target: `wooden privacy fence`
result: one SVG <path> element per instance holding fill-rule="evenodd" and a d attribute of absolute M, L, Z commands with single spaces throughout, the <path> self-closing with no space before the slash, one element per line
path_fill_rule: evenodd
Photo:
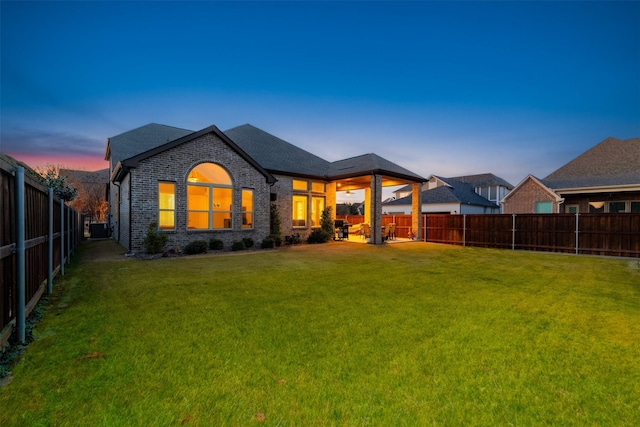
<path fill-rule="evenodd" d="M 429 242 L 494 248 L 557 252 L 630 257 L 640 257 L 640 213 L 624 213 L 616 214 L 607 213 L 601 214 L 488 214 L 466 215 L 422 214 L 422 235 L 420 240 Z M 411 215 L 382 215 L 382 224 L 396 223 L 397 237 L 408 238 L 412 225 Z M 338 217 L 352 224 L 364 223 L 364 215 L 346 215 Z"/>
<path fill-rule="evenodd" d="M 54 197 L 52 191 L 44 187 L 27 173 L 24 168 L 14 162 L 9 158 L 2 156 L 0 160 L 0 298 L 0 349 L 4 346 L 11 336 L 14 326 L 18 341 L 25 342 L 25 319 L 45 292 L 51 293 L 53 277 L 59 273 L 64 274 L 64 264 L 80 241 L 82 236 L 82 220 L 79 214 Z"/>
<path fill-rule="evenodd" d="M 607 214 L 511 214 L 481 215 L 423 215 L 423 240 L 431 242 L 483 247 L 571 253 L 631 257 L 640 257 L 640 213 Z"/>

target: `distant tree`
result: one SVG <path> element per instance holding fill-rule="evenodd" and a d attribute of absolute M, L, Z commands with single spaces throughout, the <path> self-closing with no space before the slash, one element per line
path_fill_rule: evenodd
<path fill-rule="evenodd" d="M 105 194 L 106 192 L 106 188 L 105 184 L 80 182 L 79 183 L 73 182 L 77 189 L 77 197 L 69 204 L 72 208 L 86 215 L 90 216 L 96 222 L 104 222 L 106 219 L 106 214 L 108 210 L 108 205 Z"/>
<path fill-rule="evenodd" d="M 359 215 L 359 213 L 357 205 L 353 203 L 341 203 L 343 204 L 338 204 L 336 207 L 336 214 L 339 215 Z"/>
<path fill-rule="evenodd" d="M 60 174 L 61 166 L 51 165 L 49 164 L 43 167 L 36 167 L 36 171 L 40 176 L 42 181 L 45 186 L 53 189 L 54 195 L 68 202 L 74 199 L 77 194 L 77 189 L 67 182 L 67 177 Z"/>

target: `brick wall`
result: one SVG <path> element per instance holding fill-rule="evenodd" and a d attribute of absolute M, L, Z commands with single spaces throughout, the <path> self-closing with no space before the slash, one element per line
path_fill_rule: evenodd
<path fill-rule="evenodd" d="M 280 215 L 281 221 L 281 232 L 283 237 L 298 234 L 304 240 L 308 237 L 312 230 L 310 218 L 311 216 L 311 198 L 314 196 L 321 197 L 325 197 L 325 208 L 329 206 L 333 206 L 333 215 L 335 219 L 336 192 L 334 183 L 325 183 L 325 193 L 321 193 L 313 192 L 311 185 L 312 181 L 319 182 L 324 182 L 320 180 L 313 180 L 305 178 L 296 178 L 284 175 L 274 175 L 277 181 L 273 186 L 271 191 L 276 194 L 276 199 L 275 203 Z M 294 194 L 307 195 L 307 225 L 304 227 L 292 226 L 292 198 Z M 293 179 L 307 180 L 309 186 L 307 191 L 293 190 Z"/>
<path fill-rule="evenodd" d="M 176 224 L 175 231 L 165 231 L 170 237 L 166 248 L 182 247 L 195 240 L 208 240 L 215 238 L 223 241 L 225 248 L 229 249 L 234 241 L 238 241 L 245 237 L 251 237 L 258 246 L 269 233 L 269 221 L 270 187 L 264 176 L 214 134 L 210 133 L 141 161 L 138 166 L 130 170 L 131 182 L 131 250 L 138 252 L 144 251 L 143 242 L 149 222 L 158 221 L 158 182 L 162 181 L 175 182 L 175 218 Z M 186 193 L 186 182 L 189 172 L 197 165 L 206 162 L 214 163 L 223 167 L 231 175 L 233 190 L 232 215 L 232 230 L 187 230 Z M 241 197 L 243 188 L 253 189 L 254 209 L 253 229 L 242 229 L 242 202 Z M 124 219 L 121 215 L 122 224 L 120 228 L 124 227 Z M 124 230 L 120 229 L 124 239 Z M 127 241 L 121 241 L 126 247 Z"/>
<path fill-rule="evenodd" d="M 522 185 L 511 191 L 504 204 L 504 208 L 503 213 L 507 214 L 520 213 L 536 213 L 536 202 L 553 202 L 552 212 L 557 213 L 559 204 L 554 193 L 550 193 L 549 190 L 542 186 L 533 179 L 529 178 Z"/>

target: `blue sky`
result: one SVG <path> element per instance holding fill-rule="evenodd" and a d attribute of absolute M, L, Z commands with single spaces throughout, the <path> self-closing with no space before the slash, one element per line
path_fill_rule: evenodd
<path fill-rule="evenodd" d="M 1 2 L 0 134 L 2 151 L 35 166 L 44 162 L 92 170 L 108 166 L 103 161 L 106 138 L 152 122 L 195 130 L 214 124 L 223 130 L 248 122 L 324 158 L 330 161 L 373 152 L 424 176 L 447 176 L 491 172 L 515 184 L 530 173 L 542 178 L 608 136 L 626 139 L 640 136 L 640 2 L 141 2 Z"/>

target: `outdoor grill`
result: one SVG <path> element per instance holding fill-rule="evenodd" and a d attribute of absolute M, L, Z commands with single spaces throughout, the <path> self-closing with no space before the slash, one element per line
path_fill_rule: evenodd
<path fill-rule="evenodd" d="M 343 220 L 334 220 L 335 235 L 334 240 L 337 239 L 339 240 L 348 239 L 349 233 L 349 224 Z"/>

